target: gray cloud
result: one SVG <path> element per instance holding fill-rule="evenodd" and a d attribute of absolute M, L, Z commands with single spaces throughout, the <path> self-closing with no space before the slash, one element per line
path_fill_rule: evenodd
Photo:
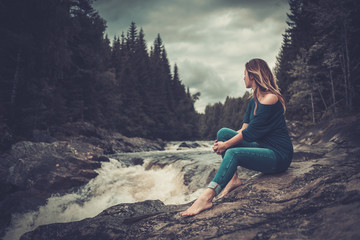
<path fill-rule="evenodd" d="M 148 44 L 152 43 L 158 33 L 160 33 L 166 48 L 171 65 L 178 63 L 179 71 L 184 84 L 189 87 L 192 92 L 201 92 L 200 100 L 196 104 L 197 111 L 202 112 L 207 104 L 225 100 L 226 96 L 239 97 L 246 91 L 243 82 L 244 65 L 250 58 L 260 57 L 267 61 L 271 67 L 274 67 L 276 58 L 280 48 L 283 34 L 286 27 L 286 12 L 288 8 L 287 0 L 195 0 L 149 0 L 145 1 L 133 0 L 97 0 L 93 6 L 107 22 L 108 28 L 107 32 L 110 36 L 117 35 L 127 31 L 132 20 L 139 26 L 143 28 Z"/>
<path fill-rule="evenodd" d="M 230 86 L 237 87 L 236 85 L 230 83 L 228 85 L 224 83 L 224 79 L 220 76 L 218 74 L 214 68 L 201 62 L 192 62 L 185 60 L 184 62 L 180 62 L 179 65 L 181 68 L 186 69 L 180 77 L 184 84 L 188 86 L 192 86 L 190 90 L 194 93 L 201 92 L 202 94 L 200 98 L 196 103 L 196 107 L 203 109 L 207 106 L 206 105 L 215 103 L 224 100 L 224 95 L 226 96 L 231 93 Z"/>

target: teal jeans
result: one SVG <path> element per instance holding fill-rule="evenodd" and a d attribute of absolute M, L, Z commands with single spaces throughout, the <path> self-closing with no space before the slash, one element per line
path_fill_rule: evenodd
<path fill-rule="evenodd" d="M 208 187 L 214 189 L 218 195 L 231 179 L 239 166 L 252 170 L 259 171 L 265 173 L 276 173 L 281 171 L 277 169 L 278 167 L 278 161 L 276 155 L 274 151 L 270 149 L 260 147 L 258 143 L 254 142 L 250 142 L 242 141 L 242 142 L 226 150 L 222 155 L 223 160 L 214 178 Z M 217 141 L 221 141 L 225 142 L 233 137 L 239 133 L 235 131 L 227 128 L 223 128 L 218 131 L 217 136 Z"/>

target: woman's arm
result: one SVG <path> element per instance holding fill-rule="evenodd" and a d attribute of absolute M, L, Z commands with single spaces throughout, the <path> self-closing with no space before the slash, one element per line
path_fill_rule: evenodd
<path fill-rule="evenodd" d="M 221 154 L 227 149 L 234 145 L 235 145 L 243 140 L 242 131 L 247 128 L 248 124 L 249 123 L 243 123 L 242 128 L 236 132 L 240 133 L 234 136 L 234 137 L 225 142 L 217 141 L 215 141 L 215 143 L 213 147 L 213 149 L 217 154 Z"/>
<path fill-rule="evenodd" d="M 243 130 L 247 128 L 249 124 L 247 123 L 243 123 L 242 128 L 236 132 L 241 133 L 242 131 Z"/>
<path fill-rule="evenodd" d="M 227 149 L 234 145 L 235 145 L 243 140 L 243 136 L 241 131 L 240 133 L 236 135 L 230 139 L 225 142 L 219 141 L 215 141 L 215 143 L 213 147 L 214 152 L 215 152 L 220 155 L 221 154 Z"/>

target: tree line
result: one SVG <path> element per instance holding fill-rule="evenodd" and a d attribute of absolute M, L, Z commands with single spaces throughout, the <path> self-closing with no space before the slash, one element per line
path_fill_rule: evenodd
<path fill-rule="evenodd" d="M 216 135 L 219 129 L 226 127 L 231 129 L 238 130 L 241 128 L 243 119 L 251 96 L 250 92 L 245 92 L 244 96 L 236 98 L 227 97 L 224 103 L 219 102 L 212 105 L 207 105 L 205 109 L 205 113 L 201 115 L 200 133 L 203 139 L 216 139 Z"/>
<path fill-rule="evenodd" d="M 283 36 L 282 46 L 278 56 L 275 71 L 280 87 L 288 103 L 287 118 L 304 121 L 310 121 L 314 123 L 327 116 L 335 116 L 352 113 L 359 111 L 360 93 L 359 75 L 360 39 L 360 2 L 356 0 L 289 0 L 290 11 L 287 22 L 288 26 Z"/>
<path fill-rule="evenodd" d="M 14 0 L 10 1 L 0 1 L 0 96 L 0 125 L 2 142 L 9 138 L 30 138 L 34 129 L 46 130 L 51 126 L 64 124 L 68 122 L 87 121 L 97 126 L 118 131 L 128 136 L 169 139 L 190 139 L 199 137 L 198 127 L 199 117 L 194 108 L 194 103 L 200 94 L 191 95 L 181 82 L 177 65 L 171 71 L 165 47 L 159 34 L 148 51 L 143 29 L 138 29 L 135 23 L 131 23 L 128 31 L 110 41 L 105 34 L 106 23 L 92 7 L 92 0 Z"/>

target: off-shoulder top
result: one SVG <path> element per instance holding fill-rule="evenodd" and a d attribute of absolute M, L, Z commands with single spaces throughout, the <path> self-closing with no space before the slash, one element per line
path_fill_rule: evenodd
<path fill-rule="evenodd" d="M 257 142 L 261 147 L 268 148 L 274 151 L 279 159 L 284 160 L 291 161 L 293 154 L 293 146 L 290 138 L 288 132 L 287 126 L 285 121 L 284 112 L 283 106 L 279 100 L 274 104 L 269 105 L 258 103 L 257 111 L 255 117 L 254 114 L 255 102 L 254 98 L 251 98 L 244 118 L 243 123 L 249 123 L 248 127 L 242 131 L 243 137 L 245 141 L 252 142 Z"/>

